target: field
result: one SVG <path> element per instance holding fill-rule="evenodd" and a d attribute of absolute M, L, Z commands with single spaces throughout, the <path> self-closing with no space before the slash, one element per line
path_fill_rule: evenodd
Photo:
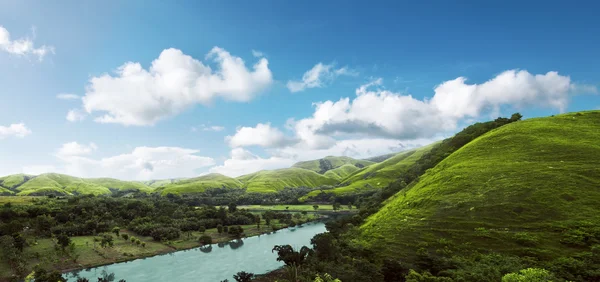
<path fill-rule="evenodd" d="M 285 211 L 315 211 L 313 205 L 242 205 L 237 208 L 251 210 L 249 211 L 257 210 L 264 211 L 262 210 Z M 327 205 L 319 204 L 317 211 L 333 211 L 333 205 Z M 347 207 L 343 206 L 342 209 L 347 209 Z M 288 208 L 290 209 L 285 209 Z"/>
<path fill-rule="evenodd" d="M 599 226 L 600 186 L 600 110 L 524 120 L 498 128 L 476 139 L 452 154 L 420 178 L 417 183 L 399 192 L 378 212 L 369 218 L 360 229 L 361 234 L 354 242 L 366 245 L 387 257 L 416 260 L 423 252 L 435 256 L 445 253 L 466 254 L 477 250 L 486 252 L 494 251 L 510 255 L 528 256 L 543 263 L 557 263 L 568 258 L 581 256 L 588 251 Z"/>

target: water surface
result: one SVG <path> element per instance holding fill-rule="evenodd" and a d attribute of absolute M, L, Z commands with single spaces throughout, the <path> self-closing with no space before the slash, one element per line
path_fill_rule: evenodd
<path fill-rule="evenodd" d="M 84 277 L 92 281 L 97 281 L 97 277 L 101 276 L 103 271 L 115 274 L 115 280 L 124 279 L 128 282 L 155 282 L 178 281 L 198 281 L 217 282 L 227 279 L 234 282 L 233 275 L 240 271 L 251 272 L 257 274 L 263 274 L 281 267 L 283 263 L 276 261 L 277 255 L 271 251 L 273 246 L 289 244 L 297 249 L 303 246 L 310 246 L 310 239 L 315 235 L 326 231 L 324 223 L 320 222 L 312 222 L 300 226 L 280 230 L 274 233 L 251 237 L 226 243 L 214 244 L 188 250 L 175 252 L 162 255 L 78 271 L 65 274 L 69 281 L 75 281 L 77 277 Z"/>

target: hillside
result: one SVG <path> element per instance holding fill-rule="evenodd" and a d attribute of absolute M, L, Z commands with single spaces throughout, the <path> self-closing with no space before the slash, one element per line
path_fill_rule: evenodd
<path fill-rule="evenodd" d="M 341 180 L 349 176 L 360 169 L 355 166 L 355 165 L 350 164 L 346 164 L 344 165 L 339 167 L 328 171 L 324 173 L 324 176 L 334 179 L 339 180 Z"/>
<path fill-rule="evenodd" d="M 297 168 L 301 168 L 314 171 L 318 173 L 323 174 L 328 171 L 342 166 L 348 164 L 354 165 L 358 168 L 362 168 L 370 165 L 374 163 L 374 162 L 366 160 L 359 160 L 344 156 L 337 157 L 329 156 L 324 158 L 315 160 L 299 162 L 293 165 L 292 167 Z"/>
<path fill-rule="evenodd" d="M 312 188 L 324 185 L 333 185 L 337 183 L 337 180 L 327 177 L 310 170 L 292 167 L 294 168 L 281 169 L 266 171 L 262 171 L 238 177 L 237 180 L 241 181 L 247 189 L 247 192 L 255 192 L 266 193 L 279 191 L 287 187 L 308 187 Z"/>
<path fill-rule="evenodd" d="M 149 193 L 154 189 L 139 182 L 129 181 L 123 181 L 109 178 L 87 179 L 79 178 L 61 174 L 52 173 L 48 173 L 37 176 L 23 175 L 24 174 L 11 175 L 1 178 L 2 184 L 2 189 L 0 189 L 0 193 L 5 194 L 15 194 L 19 196 L 40 195 L 52 194 L 57 195 L 88 194 L 98 195 L 111 194 L 111 189 L 127 191 L 139 191 Z"/>
<path fill-rule="evenodd" d="M 446 158 L 432 169 L 428 170 L 419 180 L 398 193 L 378 212 L 368 218 L 355 242 L 365 245 L 385 257 L 401 259 L 405 261 L 436 261 L 444 257 L 453 257 L 457 255 L 469 255 L 476 251 L 487 252 L 492 251 L 507 255 L 528 257 L 529 265 L 540 265 L 561 274 L 565 267 L 576 267 L 583 263 L 593 244 L 600 241 L 600 212 L 600 142 L 600 111 L 590 111 L 515 122 L 491 131 L 472 141 Z M 580 271 L 571 269 L 575 273 Z"/>
<path fill-rule="evenodd" d="M 180 180 L 174 183 L 170 184 L 166 184 L 156 189 L 161 195 L 166 195 L 170 193 L 174 194 L 191 193 L 195 193 L 204 191 L 210 188 L 241 188 L 243 184 L 239 180 L 216 173 L 206 175 L 195 178 L 187 179 Z"/>

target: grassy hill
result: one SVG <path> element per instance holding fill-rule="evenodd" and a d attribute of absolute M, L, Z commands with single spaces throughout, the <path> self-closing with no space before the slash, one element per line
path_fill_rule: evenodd
<path fill-rule="evenodd" d="M 301 168 L 314 171 L 318 173 L 323 174 L 329 170 L 337 168 L 347 164 L 355 165 L 358 168 L 362 168 L 370 165 L 374 163 L 374 162 L 366 160 L 359 160 L 344 156 L 337 157 L 333 156 L 329 156 L 324 158 L 315 160 L 299 162 L 293 165 L 292 167 L 297 168 Z"/>
<path fill-rule="evenodd" d="M 79 178 L 61 174 L 51 173 L 47 173 L 38 176 L 24 175 L 23 174 L 11 175 L 0 178 L 1 184 L 0 194 L 12 194 L 20 196 L 41 195 L 45 195 L 49 194 L 60 195 L 87 194 L 97 195 L 112 194 L 111 189 L 130 191 L 152 192 L 152 188 L 140 182 L 130 181 L 123 181 L 115 179 L 106 178 L 88 179 Z"/>
<path fill-rule="evenodd" d="M 5 187 L 3 188 L 11 189 L 23 183 L 28 180 L 31 176 L 32 175 L 20 174 L 13 174 L 15 175 L 11 175 L 5 176 L 0 178 L 0 187 Z"/>
<path fill-rule="evenodd" d="M 243 184 L 239 180 L 216 173 L 206 175 L 195 178 L 187 179 L 180 180 L 176 182 L 171 184 L 167 184 L 156 189 L 156 191 L 161 193 L 161 195 L 166 195 L 170 193 L 174 194 L 191 193 L 195 193 L 204 191 L 210 188 L 241 188 Z"/>
<path fill-rule="evenodd" d="M 600 141 L 600 111 L 590 111 L 515 122 L 491 131 L 472 141 L 449 156 L 432 169 L 428 170 L 418 181 L 398 193 L 378 212 L 368 218 L 365 224 L 360 227 L 360 234 L 355 241 L 368 247 L 384 257 L 415 261 L 426 257 L 430 260 L 471 254 L 475 251 L 486 253 L 491 251 L 523 258 L 527 265 L 540 265 L 557 273 L 568 272 L 579 273 L 578 265 L 583 265 L 593 250 L 592 245 L 600 242 L 600 212 Z"/>
<path fill-rule="evenodd" d="M 238 177 L 237 179 L 243 183 L 248 192 L 254 192 L 267 193 L 279 191 L 287 187 L 308 187 L 312 188 L 324 185 L 333 185 L 337 183 L 337 180 L 322 175 L 310 170 L 292 167 L 292 168 L 256 172 L 251 174 Z"/>
<path fill-rule="evenodd" d="M 346 164 L 344 165 L 339 167 L 328 171 L 324 173 L 324 176 L 334 179 L 341 180 L 347 177 L 360 169 L 352 164 Z"/>

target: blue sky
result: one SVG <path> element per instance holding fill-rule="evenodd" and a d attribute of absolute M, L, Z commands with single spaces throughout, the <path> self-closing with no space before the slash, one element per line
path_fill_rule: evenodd
<path fill-rule="evenodd" d="M 85 177 L 108 176 L 127 179 L 188 177 L 212 171 L 234 176 L 259 170 L 286 167 L 300 160 L 343 154 L 360 158 L 422 145 L 455 133 L 468 123 L 520 111 L 526 118 L 568 111 L 599 109 L 600 59 L 598 52 L 600 21 L 595 13 L 600 7 L 596 1 L 577 1 L 577 5 L 564 1 L 197 1 L 60 1 L 0 1 L 0 98 L 0 174 L 58 172 Z M 116 72 L 129 62 L 128 71 Z"/>

